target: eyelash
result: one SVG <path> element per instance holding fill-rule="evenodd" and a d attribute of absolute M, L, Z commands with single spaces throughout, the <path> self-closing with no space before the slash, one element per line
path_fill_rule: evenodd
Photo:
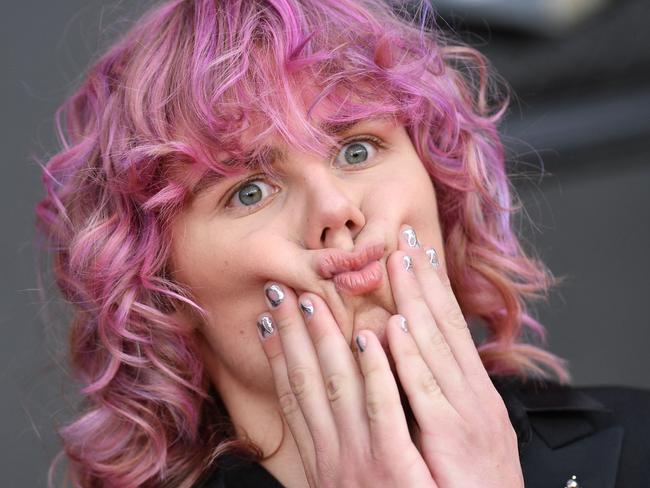
<path fill-rule="evenodd" d="M 374 144 L 376 149 L 380 151 L 387 148 L 386 144 L 380 139 L 374 136 L 367 135 L 365 136 L 357 136 L 342 141 L 330 154 L 330 160 L 336 157 L 340 152 L 341 148 L 356 142 L 369 142 Z M 230 203 L 237 193 L 251 182 L 265 180 L 265 174 L 256 174 L 244 180 L 229 193 L 226 200 L 226 208 L 239 208 L 237 207 L 230 206 Z M 263 200 L 256 204 L 247 206 L 243 205 L 242 207 L 249 210 L 254 209 L 261 205 L 263 205 L 265 200 Z M 357 165 L 361 167 L 366 167 L 366 162 Z"/>

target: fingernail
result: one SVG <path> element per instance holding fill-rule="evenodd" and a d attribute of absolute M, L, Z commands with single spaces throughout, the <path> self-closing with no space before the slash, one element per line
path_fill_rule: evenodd
<path fill-rule="evenodd" d="M 440 263 L 439 262 L 438 256 L 434 248 L 430 247 L 425 251 L 430 263 L 434 268 L 438 267 Z"/>
<path fill-rule="evenodd" d="M 404 316 L 400 315 L 399 318 L 399 325 L 402 330 L 406 333 L 408 333 L 408 329 L 407 322 L 406 318 Z"/>
<path fill-rule="evenodd" d="M 263 341 L 269 336 L 273 334 L 275 330 L 271 317 L 265 315 L 260 318 L 257 323 L 258 334 Z"/>
<path fill-rule="evenodd" d="M 299 303 L 300 308 L 305 318 L 306 319 L 310 319 L 314 312 L 314 307 L 312 302 L 308 299 L 302 299 Z"/>
<path fill-rule="evenodd" d="M 269 305 L 274 308 L 280 305 L 284 299 L 285 295 L 281 287 L 277 284 L 273 284 L 265 288 L 265 294 Z"/>
<path fill-rule="evenodd" d="M 357 345 L 360 351 L 363 352 L 365 351 L 367 343 L 367 339 L 362 335 L 357 335 L 356 340 Z"/>
<path fill-rule="evenodd" d="M 403 266 L 406 271 L 411 272 L 413 263 L 412 257 L 408 255 L 404 255 L 403 260 Z"/>
<path fill-rule="evenodd" d="M 420 247 L 420 244 L 417 238 L 417 236 L 413 228 L 406 228 L 402 233 L 404 239 L 409 247 L 413 248 Z"/>

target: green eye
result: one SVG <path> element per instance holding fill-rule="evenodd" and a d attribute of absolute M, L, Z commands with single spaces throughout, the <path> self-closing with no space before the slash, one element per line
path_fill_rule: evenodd
<path fill-rule="evenodd" d="M 369 136 L 362 137 L 344 143 L 336 157 L 337 164 L 343 166 L 353 166 L 362 165 L 376 157 L 379 148 L 383 148 L 384 146 L 381 140 L 377 138 Z"/>
<path fill-rule="evenodd" d="M 258 185 L 254 184 L 248 184 L 241 189 L 237 193 L 239 201 L 245 205 L 251 205 L 257 203 L 262 197 L 262 189 Z"/>
<path fill-rule="evenodd" d="M 344 156 L 346 161 L 352 164 L 358 164 L 364 162 L 368 157 L 368 150 L 362 143 L 356 142 L 347 146 L 347 149 L 345 149 Z"/>
<path fill-rule="evenodd" d="M 233 193 L 229 199 L 227 206 L 230 207 L 250 207 L 255 206 L 261 202 L 265 197 L 265 192 L 269 195 L 273 193 L 272 187 L 260 179 L 253 179 L 245 182 L 233 191 Z"/>

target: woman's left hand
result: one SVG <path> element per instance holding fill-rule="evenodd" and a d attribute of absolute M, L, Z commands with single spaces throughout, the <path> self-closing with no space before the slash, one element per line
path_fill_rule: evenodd
<path fill-rule="evenodd" d="M 387 266 L 393 294 L 399 313 L 407 319 L 409 333 L 404 334 L 397 328 L 388 328 L 388 340 L 399 378 L 419 426 L 417 444 L 439 488 L 479 487 L 486 488 L 522 488 L 524 484 L 519 457 L 516 434 L 509 419 L 506 407 L 483 365 L 442 264 L 434 267 L 431 249 L 420 245 L 412 227 L 401 226 L 399 249 L 389 256 Z M 412 269 L 405 271 L 405 254 L 412 259 Z"/>

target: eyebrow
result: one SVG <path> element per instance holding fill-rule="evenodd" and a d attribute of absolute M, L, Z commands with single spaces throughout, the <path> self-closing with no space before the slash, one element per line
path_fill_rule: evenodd
<path fill-rule="evenodd" d="M 275 147 L 270 147 L 268 151 L 264 151 L 259 155 L 254 157 L 247 162 L 247 166 L 254 168 L 273 166 L 282 156 L 282 151 Z M 205 191 L 224 180 L 225 176 L 212 170 L 208 170 L 193 187 L 191 191 L 194 197 L 198 196 Z M 221 162 L 220 164 L 225 165 L 231 164 L 234 160 L 230 159 Z"/>
<path fill-rule="evenodd" d="M 341 136 L 356 126 L 366 122 L 371 122 L 377 119 L 381 120 L 381 117 L 362 119 L 353 121 L 337 123 L 322 122 L 318 124 L 319 128 L 330 135 L 335 136 Z M 278 160 L 282 158 L 284 154 L 282 150 L 274 146 L 270 146 L 268 151 L 264 151 L 260 154 L 249 161 L 248 165 L 253 168 L 266 167 L 274 166 Z M 224 176 L 216 172 L 208 170 L 193 187 L 191 193 L 196 197 L 213 186 L 224 180 Z M 228 159 L 220 164 L 229 164 L 234 160 Z"/>

